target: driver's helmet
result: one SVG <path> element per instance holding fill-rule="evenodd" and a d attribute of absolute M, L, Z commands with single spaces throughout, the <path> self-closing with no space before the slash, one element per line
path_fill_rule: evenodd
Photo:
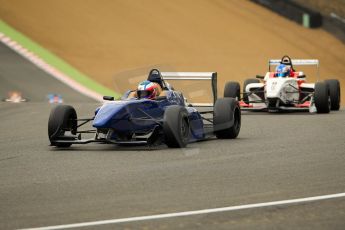
<path fill-rule="evenodd" d="M 275 72 L 275 76 L 278 77 L 285 77 L 290 76 L 291 68 L 291 66 L 283 64 L 281 64 L 277 66 Z"/>
<path fill-rule="evenodd" d="M 146 80 L 146 81 L 141 82 L 138 86 L 137 90 L 137 94 L 138 98 L 142 99 L 143 98 L 150 99 L 154 99 L 158 96 L 159 92 L 159 86 L 155 83 Z"/>

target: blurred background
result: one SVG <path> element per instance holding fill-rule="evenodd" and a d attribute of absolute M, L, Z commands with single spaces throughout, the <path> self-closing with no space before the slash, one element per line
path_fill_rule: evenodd
<path fill-rule="evenodd" d="M 29 0 L 0 0 L 0 18 L 13 27 L 55 54 L 91 78 L 117 92 L 122 93 L 144 79 L 151 67 L 157 67 L 164 71 L 217 71 L 219 95 L 223 90 L 223 85 L 226 81 L 235 80 L 242 84 L 244 79 L 253 77 L 257 74 L 263 75 L 267 70 L 267 63 L 269 58 L 280 58 L 286 54 L 294 58 L 320 59 L 320 79 L 335 78 L 340 79 L 344 92 L 345 82 L 345 43 L 322 27 L 310 29 L 302 26 L 252 1 L 224 0 L 176 0 L 172 1 L 158 0 L 133 1 L 115 0 Z M 344 17 L 345 1 L 341 0 L 293 0 L 303 6 L 319 12 L 327 19 L 333 12 L 338 18 L 338 22 Z M 308 75 L 309 82 L 317 81 L 315 75 Z M 265 4 L 270 1 L 257 1 Z"/>

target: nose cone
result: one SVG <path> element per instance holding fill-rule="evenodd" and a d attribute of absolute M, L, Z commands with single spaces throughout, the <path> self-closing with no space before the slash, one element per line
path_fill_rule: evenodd
<path fill-rule="evenodd" d="M 266 85 L 266 92 L 267 98 L 275 98 L 279 97 L 281 89 L 285 81 L 285 79 L 283 78 L 271 78 L 267 80 Z"/>
<path fill-rule="evenodd" d="M 114 102 L 109 102 L 100 107 L 99 111 L 97 113 L 93 122 L 93 127 L 98 128 L 109 128 L 112 121 L 113 120 L 119 119 L 123 118 L 126 114 L 124 111 L 127 104 L 126 102 L 120 101 L 112 101 Z"/>

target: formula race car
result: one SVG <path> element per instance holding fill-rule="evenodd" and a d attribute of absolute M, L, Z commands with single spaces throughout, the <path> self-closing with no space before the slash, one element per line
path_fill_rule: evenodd
<path fill-rule="evenodd" d="M 316 83 L 306 83 L 306 75 L 302 72 L 296 72 L 293 67 L 296 65 L 307 65 L 316 66 L 317 70 L 317 78 L 319 79 L 319 60 L 299 59 L 295 59 L 291 60 L 289 56 L 285 56 L 280 60 L 269 60 L 269 70 L 264 77 L 257 75 L 255 79 L 248 79 L 244 81 L 243 88 L 242 99 L 240 92 L 240 86 L 238 82 L 229 82 L 225 87 L 224 96 L 238 98 L 240 101 L 241 110 L 259 110 L 273 112 L 286 110 L 291 111 L 305 111 L 321 113 L 328 113 L 332 110 L 339 110 L 340 106 L 340 85 L 339 81 L 335 79 L 320 81 Z M 282 68 L 288 67 L 289 72 L 287 76 L 282 75 L 276 71 L 271 71 L 271 66 L 279 66 L 282 65 Z"/>
<path fill-rule="evenodd" d="M 3 99 L 1 100 L 5 102 L 16 103 L 26 102 L 30 101 L 26 98 L 23 98 L 21 93 L 17 91 L 12 91 L 8 93 L 8 98 Z"/>
<path fill-rule="evenodd" d="M 241 123 L 241 114 L 239 104 L 237 100 L 233 98 L 217 98 L 217 72 L 160 72 L 154 68 L 149 75 L 148 80 L 159 83 L 164 92 L 164 96 L 158 96 L 155 100 L 142 98 L 128 98 L 130 91 L 126 92 L 121 100 L 115 100 L 110 96 L 104 96 L 103 99 L 108 101 L 95 110 L 95 116 L 87 119 L 78 119 L 76 111 L 72 106 L 66 105 L 58 105 L 51 110 L 48 125 L 48 134 L 51 145 L 58 147 L 68 147 L 74 144 L 84 144 L 92 142 L 122 144 L 142 144 L 153 145 L 164 143 L 169 147 L 175 147 L 179 148 L 184 147 L 190 142 L 202 140 L 214 135 L 218 138 L 231 139 L 237 137 L 240 131 Z M 188 104 L 181 92 L 175 91 L 164 80 L 210 80 L 212 85 L 213 101 L 210 105 L 200 105 Z M 81 126 L 91 121 L 94 129 L 90 130 L 79 130 Z M 88 139 L 84 139 L 80 136 L 85 133 L 94 133 L 93 137 Z"/>
<path fill-rule="evenodd" d="M 59 94 L 51 93 L 53 94 L 49 94 L 47 95 L 48 101 L 50 104 L 59 103 L 63 103 L 63 99 L 61 95 Z"/>

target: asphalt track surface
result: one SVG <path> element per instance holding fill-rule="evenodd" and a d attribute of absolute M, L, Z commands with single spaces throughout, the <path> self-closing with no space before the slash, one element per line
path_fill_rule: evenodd
<path fill-rule="evenodd" d="M 47 120 L 52 106 L 45 101 L 46 94 L 57 89 L 61 90 L 66 101 L 70 101 L 76 107 L 79 117 L 91 117 L 98 104 L 72 91 L 13 53 L 7 48 L 0 46 L 0 60 L 1 92 L 17 86 L 31 98 L 31 102 L 19 104 L 0 103 L 1 128 L 0 139 L 0 229 L 12 229 L 38 227 L 177 212 L 292 199 L 345 192 L 345 109 L 324 115 L 301 113 L 278 114 L 256 113 L 244 113 L 241 132 L 237 140 L 212 140 L 190 144 L 186 149 L 170 149 L 162 145 L 154 148 L 142 147 L 123 147 L 101 144 L 77 145 L 67 149 L 59 149 L 49 146 L 47 134 Z M 86 227 L 81 229 L 286 229 L 345 229 L 345 198 L 338 198 L 313 202 L 173 218 Z"/>
<path fill-rule="evenodd" d="M 54 79 L 49 75 L 16 54 L 9 48 L 1 43 L 0 44 L 0 98 L 6 98 L 9 91 L 18 91 L 22 93 L 22 96 L 27 98 L 34 102 L 48 102 L 47 94 L 61 94 L 66 102 L 93 102 L 94 100 L 87 98 L 79 93 L 74 91 L 59 81 Z"/>

